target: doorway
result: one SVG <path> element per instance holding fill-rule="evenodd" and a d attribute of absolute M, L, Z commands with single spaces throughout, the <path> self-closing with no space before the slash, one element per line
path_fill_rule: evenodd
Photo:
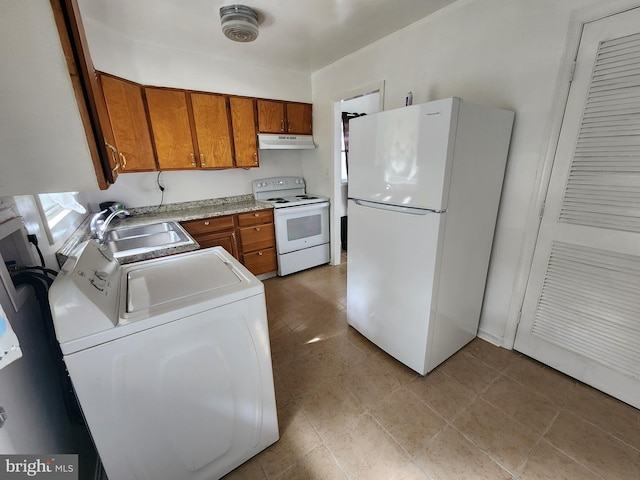
<path fill-rule="evenodd" d="M 348 151 L 345 147 L 343 121 L 343 113 L 367 114 L 368 115 L 382 111 L 384 103 L 384 80 L 366 85 L 355 90 L 338 95 L 334 101 L 334 189 L 332 215 L 332 254 L 333 264 L 337 265 L 341 263 L 341 251 L 346 244 L 346 228 L 348 185 Z"/>

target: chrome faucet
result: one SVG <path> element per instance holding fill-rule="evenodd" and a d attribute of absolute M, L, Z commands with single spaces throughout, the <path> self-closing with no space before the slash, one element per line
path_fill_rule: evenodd
<path fill-rule="evenodd" d="M 100 218 L 110 210 L 106 209 L 94 215 L 90 223 L 90 229 L 92 236 L 98 240 L 98 243 L 102 244 L 104 241 L 104 237 L 106 230 L 113 219 L 117 217 L 126 217 L 131 215 L 130 212 L 124 209 L 119 209 L 114 211 L 106 217 L 107 218 L 103 220 Z"/>

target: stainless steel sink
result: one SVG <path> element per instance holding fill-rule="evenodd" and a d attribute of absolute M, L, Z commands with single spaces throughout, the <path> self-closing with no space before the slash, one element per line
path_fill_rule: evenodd
<path fill-rule="evenodd" d="M 104 245 L 113 255 L 116 258 L 152 252 L 158 250 L 196 243 L 181 226 L 176 222 L 168 221 L 153 224 L 141 225 L 119 228 L 108 231 L 105 235 Z"/>

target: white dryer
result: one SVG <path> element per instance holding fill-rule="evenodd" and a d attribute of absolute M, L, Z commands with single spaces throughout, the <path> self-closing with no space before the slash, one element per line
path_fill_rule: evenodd
<path fill-rule="evenodd" d="M 68 260 L 50 289 L 50 300 L 56 333 L 78 399 L 109 480 L 209 480 L 221 477 L 279 439 L 263 284 L 221 247 L 121 266 L 103 253 L 94 241 L 88 241 Z"/>

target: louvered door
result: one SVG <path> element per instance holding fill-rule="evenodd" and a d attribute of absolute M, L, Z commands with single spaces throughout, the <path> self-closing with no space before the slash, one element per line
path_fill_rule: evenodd
<path fill-rule="evenodd" d="M 578 53 L 574 78 L 570 91 L 552 173 L 515 345 L 516 349 L 633 405 L 640 408 L 640 8 L 585 24 Z"/>

